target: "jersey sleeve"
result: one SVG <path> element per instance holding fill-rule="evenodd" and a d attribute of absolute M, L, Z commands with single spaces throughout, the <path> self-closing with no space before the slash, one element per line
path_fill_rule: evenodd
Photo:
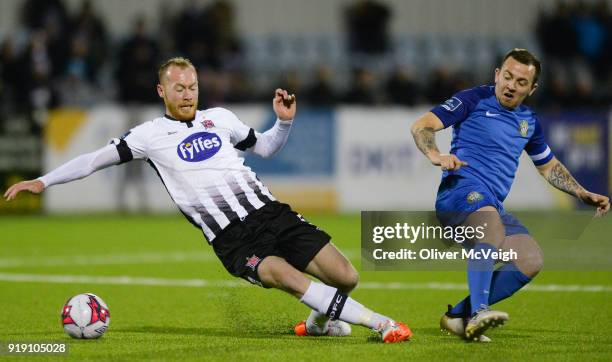
<path fill-rule="evenodd" d="M 472 88 L 456 93 L 449 99 L 431 109 L 431 112 L 435 114 L 442 122 L 446 128 L 465 120 L 481 99 L 479 90 Z"/>
<path fill-rule="evenodd" d="M 230 140 L 236 149 L 243 151 L 254 146 L 257 141 L 256 133 L 254 129 L 245 124 L 232 112 L 223 108 L 216 109 L 221 112 L 224 119 L 226 121 L 230 131 Z"/>
<path fill-rule="evenodd" d="M 525 150 L 532 160 L 535 165 L 538 166 L 543 165 L 550 161 L 554 156 L 551 150 L 546 141 L 543 130 L 540 124 L 537 119 L 536 119 L 534 132 L 525 147 Z"/>
<path fill-rule="evenodd" d="M 132 129 L 121 137 L 112 139 L 110 143 L 115 146 L 120 157 L 120 163 L 124 163 L 132 160 L 133 159 L 148 159 L 147 152 L 148 147 L 146 141 L 147 139 L 144 125 L 140 125 Z"/>

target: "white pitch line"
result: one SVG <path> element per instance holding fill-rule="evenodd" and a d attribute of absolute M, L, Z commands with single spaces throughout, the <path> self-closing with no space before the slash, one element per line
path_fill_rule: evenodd
<path fill-rule="evenodd" d="M 192 261 L 203 262 L 217 259 L 213 254 L 202 252 L 169 252 L 165 253 L 159 252 L 154 253 L 113 254 L 89 255 L 57 256 L 53 257 L 9 258 L 0 259 L 0 269 L 4 268 L 27 267 L 54 266 L 96 265 L 138 264 L 166 263 Z"/>
<path fill-rule="evenodd" d="M 86 284 L 125 285 L 158 286 L 164 286 L 214 288 L 224 287 L 229 288 L 250 286 L 250 284 L 239 279 L 227 280 L 185 279 L 154 278 L 123 276 L 102 276 L 68 275 L 0 273 L 0 281 L 11 282 L 29 282 L 48 283 L 71 284 L 75 283 Z M 359 284 L 358 289 L 367 290 L 467 290 L 466 285 L 461 283 L 442 283 L 436 282 L 414 283 L 392 282 L 364 282 Z M 612 285 L 567 285 L 549 284 L 539 285 L 529 285 L 524 290 L 535 292 L 612 292 Z"/>
<path fill-rule="evenodd" d="M 70 284 L 74 283 L 89 284 L 124 285 L 159 286 L 199 287 L 233 287 L 248 286 L 246 282 L 227 280 L 180 279 L 149 278 L 145 277 L 117 276 L 97 276 L 75 275 L 57 275 L 0 273 L 0 281 L 15 282 L 36 282 L 47 283 Z"/>
<path fill-rule="evenodd" d="M 388 289 L 411 290 L 425 289 L 432 290 L 467 290 L 466 284 L 460 283 L 444 283 L 438 282 L 416 283 L 392 282 L 366 282 L 358 284 L 358 288 L 363 289 Z M 528 285 L 522 290 L 540 292 L 612 292 L 612 286 L 606 285 L 572 285 L 546 284 L 540 285 L 537 284 L 533 285 Z"/>
<path fill-rule="evenodd" d="M 0 258 L 0 269 L 24 267 L 36 267 L 90 265 L 116 265 L 123 264 L 128 265 L 161 263 L 198 262 L 218 261 L 218 258 L 212 253 L 203 251 L 199 252 L 162 252 L 110 254 L 86 255 L 31 257 L 21 258 L 17 257 L 11 258 Z M 351 251 L 343 253 L 351 259 L 357 253 Z"/>

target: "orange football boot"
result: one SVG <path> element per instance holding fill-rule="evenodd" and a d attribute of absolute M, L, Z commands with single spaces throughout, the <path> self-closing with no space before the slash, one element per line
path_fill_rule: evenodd
<path fill-rule="evenodd" d="M 396 322 L 388 320 L 378 328 L 378 332 L 381 334 L 382 340 L 386 343 L 395 343 L 404 341 L 408 340 L 412 337 L 413 333 L 408 326 L 401 322 Z"/>

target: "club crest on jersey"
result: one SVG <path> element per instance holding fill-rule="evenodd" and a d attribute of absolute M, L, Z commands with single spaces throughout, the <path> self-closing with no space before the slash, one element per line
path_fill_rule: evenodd
<path fill-rule="evenodd" d="M 199 162 L 210 158 L 216 154 L 219 150 L 221 148 L 222 142 L 219 136 L 215 133 L 203 132 L 199 132 L 190 135 L 181 142 L 177 147 L 177 155 L 183 160 L 189 162 Z"/>
<path fill-rule="evenodd" d="M 527 120 L 522 120 L 519 125 L 519 129 L 520 133 L 523 137 L 526 137 L 528 135 L 529 125 Z"/>
<path fill-rule="evenodd" d="M 452 97 L 441 104 L 441 107 L 447 110 L 448 111 L 453 111 L 457 109 L 462 103 L 462 102 L 459 98 L 455 97 Z"/>
<path fill-rule="evenodd" d="M 471 204 L 475 202 L 483 200 L 484 197 L 480 193 L 476 191 L 472 191 L 467 195 L 467 199 L 466 197 L 468 203 Z"/>
<path fill-rule="evenodd" d="M 202 123 L 204 127 L 204 128 L 209 129 L 215 127 L 214 122 L 211 120 L 203 120 Z"/>

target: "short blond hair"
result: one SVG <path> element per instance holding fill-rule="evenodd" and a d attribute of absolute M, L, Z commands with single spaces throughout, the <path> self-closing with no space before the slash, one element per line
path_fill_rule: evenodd
<path fill-rule="evenodd" d="M 182 57 L 174 57 L 169 59 L 160 66 L 158 72 L 158 79 L 161 84 L 162 80 L 165 73 L 170 66 L 176 66 L 182 69 L 186 68 L 191 67 L 195 70 L 195 66 L 193 64 L 189 59 Z"/>

